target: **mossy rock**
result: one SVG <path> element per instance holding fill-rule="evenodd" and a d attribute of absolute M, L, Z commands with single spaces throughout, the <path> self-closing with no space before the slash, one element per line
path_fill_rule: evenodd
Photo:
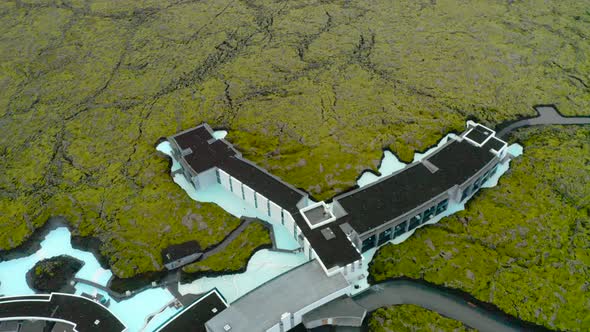
<path fill-rule="evenodd" d="M 450 318 L 445 317 L 437 313 L 415 305 L 396 305 L 378 309 L 371 313 L 368 318 L 368 326 L 370 332 L 429 332 L 433 331 L 442 332 L 476 332 L 477 330 L 467 327 L 463 323 Z"/>
<path fill-rule="evenodd" d="M 62 255 L 38 261 L 27 274 L 27 279 L 32 289 L 43 293 L 58 292 L 70 287 L 69 282 L 83 266 L 84 262 L 68 255 Z"/>
<path fill-rule="evenodd" d="M 189 282 L 201 276 L 214 276 L 226 274 L 244 272 L 250 259 L 255 252 L 260 249 L 273 247 L 269 231 L 261 222 L 254 222 L 249 225 L 222 251 L 206 258 L 187 265 L 183 267 L 181 277 L 183 282 Z"/>

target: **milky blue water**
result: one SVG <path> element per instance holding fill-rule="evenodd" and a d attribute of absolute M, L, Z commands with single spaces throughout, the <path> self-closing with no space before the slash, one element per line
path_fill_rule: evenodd
<path fill-rule="evenodd" d="M 362 187 L 375 182 L 382 178 L 392 174 L 397 171 L 402 169 L 407 165 L 402 162 L 389 150 L 385 150 L 380 166 L 378 170 L 381 175 L 378 176 L 368 171 L 363 172 L 361 176 L 357 181 L 357 186 Z"/>
<path fill-rule="evenodd" d="M 182 294 L 189 293 L 201 293 L 217 287 L 229 303 L 234 301 L 243 295 L 267 281 L 288 271 L 306 262 L 307 260 L 304 254 L 296 254 L 275 252 L 267 250 L 260 250 L 254 254 L 249 262 L 245 273 L 228 275 L 209 278 L 206 277 L 196 280 L 189 284 L 181 284 L 178 289 Z"/>
<path fill-rule="evenodd" d="M 147 317 L 151 314 L 159 311 L 165 305 L 175 298 L 167 289 L 159 288 L 153 288 L 142 292 L 124 301 L 118 302 L 111 299 L 109 310 L 123 321 L 129 331 L 140 331 L 144 324 Z M 76 294 L 80 295 L 83 292 L 94 294 L 99 293 L 106 297 L 110 297 L 106 293 L 93 287 L 82 284 L 76 285 Z M 157 317 L 158 319 L 165 320 L 180 310 L 172 308 Z"/>
<path fill-rule="evenodd" d="M 109 270 L 102 269 L 92 253 L 72 248 L 71 243 L 71 235 L 67 227 L 59 227 L 48 233 L 44 240 L 40 243 L 41 247 L 35 254 L 23 258 L 0 262 L 0 295 L 7 296 L 16 296 L 36 293 L 26 284 L 26 273 L 40 260 L 65 254 L 86 262 L 81 270 L 77 273 L 76 277 L 93 281 L 105 287 L 113 273 Z M 129 331 L 139 331 L 144 324 L 145 318 L 174 298 L 166 289 L 156 288 L 147 290 L 129 299 L 118 303 L 111 299 L 109 309 L 128 327 Z M 79 283 L 75 287 L 77 295 L 83 292 L 90 294 L 99 293 L 110 299 L 109 295 L 91 286 Z M 159 319 L 168 319 L 174 312 L 166 311 Z"/>
<path fill-rule="evenodd" d="M 85 262 L 84 266 L 75 276 L 90 280 L 102 285 L 106 285 L 112 274 L 110 270 L 102 269 L 92 253 L 72 248 L 70 240 L 71 236 L 69 230 L 65 227 L 60 227 L 48 233 L 44 240 L 40 243 L 41 247 L 35 254 L 27 257 L 0 262 L 0 294 L 5 295 L 19 295 L 34 294 L 35 292 L 28 287 L 25 277 L 26 273 L 40 260 L 64 254 L 77 258 Z"/>
<path fill-rule="evenodd" d="M 216 139 L 224 139 L 228 132 L 224 130 L 217 130 L 219 131 L 215 131 L 212 136 Z"/>

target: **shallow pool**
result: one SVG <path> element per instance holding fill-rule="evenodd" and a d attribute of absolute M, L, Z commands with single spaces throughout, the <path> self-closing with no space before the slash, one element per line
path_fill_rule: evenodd
<path fill-rule="evenodd" d="M 153 288 L 142 292 L 126 300 L 117 302 L 112 299 L 108 308 L 114 314 L 121 319 L 128 329 L 128 331 L 140 331 L 145 324 L 146 320 L 150 315 L 158 312 L 168 303 L 175 298 L 168 290 L 161 288 Z M 93 287 L 79 283 L 76 287 L 76 294 L 80 295 L 83 292 L 88 293 L 93 295 L 100 294 L 108 298 L 110 298 L 106 293 Z M 166 320 L 177 312 L 177 309 L 170 309 L 157 316 L 157 320 Z"/>
<path fill-rule="evenodd" d="M 282 274 L 306 262 L 307 258 L 301 253 L 296 254 L 288 253 L 275 252 L 268 250 L 260 250 L 254 254 L 249 262 L 245 273 L 228 275 L 210 278 L 206 277 L 196 280 L 189 284 L 181 284 L 178 289 L 182 294 L 189 293 L 202 293 L 216 287 L 230 304 L 234 301 L 251 290 L 273 278 Z"/>
<path fill-rule="evenodd" d="M 71 235 L 67 227 L 58 227 L 47 234 L 44 240 L 40 243 L 41 247 L 37 252 L 27 257 L 0 262 L 0 294 L 4 296 L 16 296 L 36 293 L 26 284 L 26 273 L 33 267 L 35 263 L 43 259 L 66 254 L 81 260 L 85 263 L 81 270 L 77 273 L 76 277 L 89 280 L 105 286 L 112 275 L 112 271 L 101 268 L 98 262 L 92 253 L 72 248 L 71 243 Z M 139 331 L 144 324 L 145 319 L 151 314 L 161 308 L 174 297 L 165 289 L 156 288 L 144 291 L 129 299 L 118 303 L 111 298 L 109 309 L 128 327 L 129 331 Z M 76 294 L 86 293 L 94 295 L 99 293 L 108 298 L 108 294 L 89 285 L 79 283 L 75 286 Z M 175 310 L 169 310 L 161 314 L 157 319 L 166 319 L 174 314 Z"/>
<path fill-rule="evenodd" d="M 102 269 L 92 253 L 72 248 L 71 243 L 71 235 L 69 231 L 66 227 L 59 227 L 47 234 L 44 240 L 40 243 L 41 247 L 37 252 L 27 257 L 0 262 L 0 294 L 5 295 L 22 295 L 35 293 L 26 283 L 26 274 L 39 260 L 61 255 L 68 255 L 84 261 L 85 263 L 81 270 L 75 276 L 90 280 L 102 285 L 106 285 L 112 274 L 110 270 Z"/>

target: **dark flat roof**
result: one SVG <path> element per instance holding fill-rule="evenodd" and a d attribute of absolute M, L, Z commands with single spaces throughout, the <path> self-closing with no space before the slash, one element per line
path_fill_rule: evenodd
<path fill-rule="evenodd" d="M 465 136 L 481 145 L 487 138 L 493 134 L 494 133 L 490 130 L 478 124 Z"/>
<path fill-rule="evenodd" d="M 360 234 L 379 226 L 413 209 L 448 190 L 457 184 L 461 184 L 474 175 L 494 158 L 494 154 L 488 151 L 490 147 L 488 143 L 480 148 L 473 145 L 464 140 L 451 142 L 426 159 L 438 168 L 437 172 L 433 173 L 421 163 L 414 164 L 395 174 L 381 181 L 350 194 L 335 198 L 347 212 L 350 219 L 349 224 Z"/>
<path fill-rule="evenodd" d="M 344 266 L 357 260 L 361 259 L 361 256 L 355 247 L 338 225 L 347 221 L 347 219 L 340 218 L 324 226 L 313 229 L 310 228 L 299 212 L 292 216 L 303 233 L 310 243 L 311 247 L 314 249 L 324 265 L 328 270 L 336 266 Z M 321 231 L 326 228 L 330 228 L 335 236 L 327 241 Z"/>
<path fill-rule="evenodd" d="M 308 221 L 313 225 L 315 225 L 323 222 L 331 218 L 332 216 L 325 208 L 322 204 L 311 209 L 304 212 L 303 212 Z"/>
<path fill-rule="evenodd" d="M 361 258 L 360 254 L 339 226 L 346 222 L 359 233 L 363 233 L 399 216 L 413 209 L 450 189 L 455 185 L 463 183 L 493 159 L 495 155 L 488 150 L 492 148 L 504 143 L 491 137 L 481 149 L 465 141 L 452 141 L 426 159 L 432 164 L 431 169 L 438 169 L 434 173 L 421 163 L 415 164 L 396 174 L 374 184 L 333 199 L 339 202 L 349 215 L 312 230 L 299 212 L 297 204 L 305 195 L 242 157 L 226 140 L 215 140 L 206 126 L 200 126 L 172 137 L 182 149 L 191 148 L 192 153 L 183 157 L 197 173 L 213 167 L 218 167 L 291 213 L 295 221 L 327 269 L 337 266 L 343 266 Z M 493 132 L 477 124 L 468 135 L 472 140 L 482 142 Z M 334 236 L 328 240 L 321 232 L 329 227 Z"/>
<path fill-rule="evenodd" d="M 269 173 L 250 162 L 240 157 L 230 144 L 223 140 L 215 140 L 205 126 L 199 126 L 192 130 L 187 131 L 172 137 L 182 150 L 190 148 L 193 152 L 183 157 L 195 172 L 199 173 L 216 166 L 248 186 L 285 209 L 289 209 L 294 206 L 304 197 L 303 193 L 295 189 Z"/>
<path fill-rule="evenodd" d="M 158 332 L 174 332 L 181 331 L 202 332 L 206 332 L 205 325 L 206 322 L 227 308 L 226 305 L 217 292 L 213 291 L 196 300 L 193 304 L 192 304 L 172 318 L 159 329 Z"/>
<path fill-rule="evenodd" d="M 184 132 L 173 137 L 181 149 L 191 149 L 192 153 L 183 157 L 191 167 L 198 173 L 202 172 L 216 166 L 222 161 L 230 157 L 235 155 L 235 151 L 221 140 L 214 140 L 210 145 L 209 141 L 214 139 L 205 126 L 199 126 L 192 130 Z"/>
<path fill-rule="evenodd" d="M 493 137 L 485 144 L 497 151 L 499 151 L 506 143 L 494 137 Z"/>
<path fill-rule="evenodd" d="M 197 253 L 201 251 L 200 245 L 196 241 L 192 240 L 193 241 L 188 241 L 183 243 L 171 245 L 161 251 L 162 258 L 165 265 L 166 264 L 172 262 L 190 255 Z"/>
<path fill-rule="evenodd" d="M 40 298 L 33 299 L 29 296 L 17 297 L 13 297 L 0 302 L 0 318 L 25 317 L 40 317 L 58 319 L 64 320 L 76 324 L 76 331 L 123 331 L 125 327 L 118 318 L 104 307 L 97 303 L 89 299 L 74 295 L 52 293 L 48 300 Z M 94 324 L 95 320 L 99 320 L 99 325 Z M 14 300 L 22 300 L 17 302 L 10 302 Z"/>
<path fill-rule="evenodd" d="M 290 211 L 298 211 L 296 205 L 305 195 L 290 187 L 285 183 L 252 164 L 238 157 L 232 156 L 220 162 L 218 167 L 270 200 L 277 204 L 284 209 Z M 233 190 L 240 190 L 235 188 Z"/>

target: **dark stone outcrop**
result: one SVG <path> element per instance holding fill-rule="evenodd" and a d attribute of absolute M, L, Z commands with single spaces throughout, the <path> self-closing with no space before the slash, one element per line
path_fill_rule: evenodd
<path fill-rule="evenodd" d="M 73 257 L 65 255 L 61 255 L 38 261 L 27 274 L 27 281 L 32 289 L 45 293 L 52 292 L 72 292 L 72 288 L 68 283 L 83 266 L 84 262 Z"/>

